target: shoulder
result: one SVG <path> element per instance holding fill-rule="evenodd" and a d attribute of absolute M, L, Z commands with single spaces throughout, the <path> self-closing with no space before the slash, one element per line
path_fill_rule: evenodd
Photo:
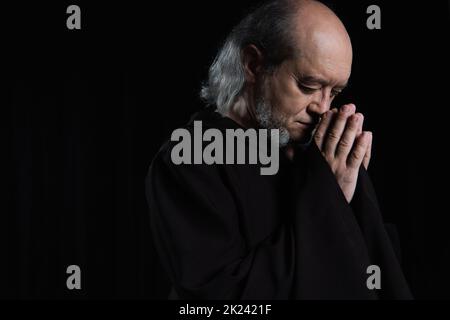
<path fill-rule="evenodd" d="M 163 144 L 155 156 L 149 168 L 149 175 L 156 170 L 164 169 L 179 172 L 192 172 L 214 174 L 218 174 L 218 171 L 223 170 L 224 166 L 219 164 L 211 165 L 203 165 L 201 161 L 195 161 L 195 156 L 199 157 L 198 153 L 202 153 L 205 146 L 211 142 L 204 140 L 203 133 L 209 129 L 216 129 L 223 133 L 228 129 L 238 129 L 241 127 L 229 118 L 224 117 L 212 108 L 206 108 L 201 110 L 192 116 L 188 123 L 181 127 L 174 129 L 171 135 Z M 181 156 L 186 161 L 180 161 Z"/>

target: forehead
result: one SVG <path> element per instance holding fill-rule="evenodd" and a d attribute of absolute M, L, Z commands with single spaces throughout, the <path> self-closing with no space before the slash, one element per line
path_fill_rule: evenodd
<path fill-rule="evenodd" d="M 351 47 L 334 39 L 328 37 L 319 42 L 300 48 L 299 52 L 293 60 L 293 65 L 297 73 L 320 77 L 325 79 L 331 83 L 336 83 L 347 82 L 351 72 L 352 60 L 352 54 Z"/>
<path fill-rule="evenodd" d="M 351 74 L 351 60 L 339 60 L 334 57 L 320 56 L 319 55 L 313 56 L 309 56 L 301 55 L 292 61 L 292 68 L 295 75 L 304 79 L 322 79 L 323 85 L 340 86 L 345 86 Z"/>
<path fill-rule="evenodd" d="M 313 28 L 307 31 L 298 33 L 297 52 L 293 61 L 297 73 L 304 73 L 313 76 L 318 76 L 325 79 L 331 83 L 347 82 L 351 72 L 352 60 L 352 48 L 350 40 L 345 30 L 334 29 L 329 26 Z"/>

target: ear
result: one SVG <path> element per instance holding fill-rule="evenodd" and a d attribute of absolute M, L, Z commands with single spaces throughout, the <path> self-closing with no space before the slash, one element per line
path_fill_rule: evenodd
<path fill-rule="evenodd" d="M 256 83 L 257 76 L 260 74 L 263 68 L 263 55 L 261 51 L 254 45 L 250 44 L 243 49 L 241 53 L 242 53 L 242 61 L 244 68 L 245 78 L 248 83 L 252 84 Z"/>

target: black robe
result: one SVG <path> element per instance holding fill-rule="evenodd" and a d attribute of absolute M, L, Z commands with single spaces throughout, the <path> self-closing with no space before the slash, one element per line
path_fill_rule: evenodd
<path fill-rule="evenodd" d="M 289 161 L 281 151 L 279 173 L 273 176 L 261 176 L 258 165 L 174 165 L 170 155 L 175 142 L 169 141 L 162 146 L 151 164 L 146 181 L 146 194 L 150 209 L 151 225 L 156 247 L 173 286 L 170 298 L 193 299 L 408 299 L 412 297 L 402 271 L 388 230 L 383 222 L 371 182 L 365 169 L 360 170 L 357 186 L 353 200 L 348 204 L 329 166 L 314 143 L 303 149 L 297 150 L 293 161 Z M 209 109 L 205 109 L 194 116 L 185 128 L 193 132 L 193 120 L 202 120 L 203 129 L 216 128 L 220 130 L 241 128 L 237 123 Z M 366 272 L 369 265 L 378 265 L 381 271 L 381 290 L 369 290 L 366 283 L 369 276 Z"/>

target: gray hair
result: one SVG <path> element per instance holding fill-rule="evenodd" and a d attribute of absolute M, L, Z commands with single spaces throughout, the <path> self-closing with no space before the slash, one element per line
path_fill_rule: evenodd
<path fill-rule="evenodd" d="M 272 72 L 284 61 L 292 57 L 295 52 L 292 34 L 293 24 L 293 17 L 297 10 L 299 1 L 291 0 L 270 0 L 261 5 L 245 17 L 229 34 L 210 67 L 207 82 L 202 86 L 200 96 L 209 105 L 215 105 L 220 113 L 225 113 L 242 93 L 245 83 L 245 75 L 241 52 L 247 45 L 252 44 L 262 51 L 264 59 L 263 65 L 265 72 Z"/>

